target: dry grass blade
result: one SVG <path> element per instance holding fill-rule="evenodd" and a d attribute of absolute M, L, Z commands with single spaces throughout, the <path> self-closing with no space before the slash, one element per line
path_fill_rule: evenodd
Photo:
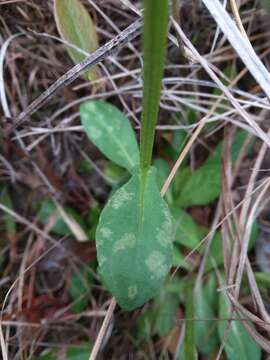
<path fill-rule="evenodd" d="M 230 0 L 231 7 L 235 18 L 238 26 L 241 32 L 246 38 L 249 42 L 249 39 L 246 33 L 245 29 L 241 20 L 240 13 L 239 15 L 238 7 L 236 1 L 237 0 Z"/>
<path fill-rule="evenodd" d="M 4 71 L 4 62 L 6 54 L 7 49 L 11 42 L 17 37 L 23 35 L 20 33 L 11 36 L 7 39 L 1 47 L 0 56 L 0 99 L 4 115 L 9 118 L 11 115 L 8 104 L 5 91 Z"/>
<path fill-rule="evenodd" d="M 8 356 L 7 349 L 5 342 L 5 341 L 2 328 L 2 321 L 0 321 L 0 338 L 1 350 L 3 358 L 3 360 L 8 360 Z"/>
<path fill-rule="evenodd" d="M 22 112 L 16 117 L 15 127 L 22 123 L 25 119 L 36 111 L 42 106 L 48 102 L 55 93 L 55 92 L 73 82 L 79 75 L 97 64 L 106 58 L 111 55 L 120 48 L 126 44 L 138 35 L 139 35 L 141 26 L 141 21 L 137 20 L 113 39 L 98 49 L 92 54 L 84 60 L 73 67 L 61 77 L 46 90 L 35 100 Z"/>
<path fill-rule="evenodd" d="M 60 215 L 75 237 L 79 242 L 84 242 L 88 241 L 88 237 L 84 230 L 82 228 L 75 219 L 68 215 L 62 205 L 55 201 L 55 203 Z"/>
<path fill-rule="evenodd" d="M 260 345 L 265 351 L 269 353 L 270 351 L 270 345 L 269 340 L 268 340 L 252 328 L 248 322 L 252 322 L 256 324 L 257 324 L 263 328 L 269 333 L 270 325 L 270 323 L 263 321 L 255 315 L 246 309 L 239 303 L 238 303 L 232 295 L 228 292 L 227 293 L 227 294 L 230 300 L 237 310 L 238 311 L 241 318 L 243 317 L 248 319 L 248 321 L 244 321 L 243 322 L 244 327 L 245 326 L 247 330 Z"/>
<path fill-rule="evenodd" d="M 237 111 L 255 131 L 258 137 L 260 137 L 270 148 L 270 138 L 258 125 L 242 107 L 228 89 L 217 76 L 211 68 L 207 60 L 203 58 L 192 44 L 183 31 L 179 25 L 174 21 L 173 22 L 175 28 L 181 39 L 187 48 L 188 56 L 190 56 L 194 61 L 198 61 L 202 66 L 208 74 L 230 101 Z M 270 86 L 270 81 L 269 82 L 269 88 Z M 270 79 L 270 75 L 269 78 Z"/>
<path fill-rule="evenodd" d="M 250 237 L 251 229 L 253 223 L 261 201 L 264 197 L 266 191 L 268 190 L 269 184 L 266 185 L 250 209 L 251 199 L 250 194 L 252 193 L 257 175 L 260 168 L 267 149 L 266 144 L 263 144 L 259 153 L 257 157 L 255 165 L 253 169 L 247 189 L 245 197 L 247 201 L 245 201 L 241 211 L 239 222 L 239 228 L 242 233 L 241 235 L 242 241 L 241 246 L 240 257 L 237 258 L 238 268 L 236 276 L 236 282 L 235 297 L 238 298 L 240 291 L 240 286 L 244 268 L 245 261 L 247 256 L 248 245 L 248 241 Z"/>
<path fill-rule="evenodd" d="M 239 56 L 263 90 L 264 90 L 269 99 L 270 97 L 270 75 L 268 71 L 263 64 L 255 52 L 253 48 L 248 40 L 240 31 L 236 25 L 218 0 L 203 0 L 203 2 L 208 9 L 211 14 Z"/>
<path fill-rule="evenodd" d="M 116 306 L 116 301 L 114 297 L 111 300 L 110 304 L 103 322 L 93 348 L 90 355 L 89 360 L 95 360 L 97 356 L 101 346 L 110 322 L 113 315 L 114 310 Z"/>

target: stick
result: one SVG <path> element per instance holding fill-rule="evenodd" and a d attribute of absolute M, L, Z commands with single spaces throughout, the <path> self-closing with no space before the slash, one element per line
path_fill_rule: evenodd
<path fill-rule="evenodd" d="M 103 322 L 96 340 L 93 348 L 90 355 L 89 360 L 95 360 L 97 356 L 101 346 L 108 327 L 112 317 L 114 310 L 116 306 L 116 299 L 113 297 L 111 300 L 110 304 Z"/>
<path fill-rule="evenodd" d="M 218 0 L 202 0 L 204 4 L 207 8 L 218 25 L 232 46 L 257 82 L 264 91 L 268 98 L 270 98 L 270 73 L 255 52 L 247 37 L 243 36 L 237 26 Z"/>

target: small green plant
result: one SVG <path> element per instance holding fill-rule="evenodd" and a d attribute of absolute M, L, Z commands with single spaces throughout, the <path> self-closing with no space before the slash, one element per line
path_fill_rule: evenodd
<path fill-rule="evenodd" d="M 96 233 L 96 242 L 99 267 L 99 273 L 105 285 L 116 298 L 120 306 L 125 309 L 130 310 L 140 306 L 158 293 L 172 263 L 172 251 L 173 229 L 171 216 L 167 205 L 160 195 L 156 177 L 156 168 L 151 165 L 152 152 L 159 105 L 160 93 L 166 49 L 166 40 L 168 17 L 168 2 L 163 0 L 145 0 L 145 4 L 143 39 L 144 65 L 143 75 L 144 83 L 141 138 L 139 151 L 134 132 L 125 116 L 111 105 L 101 102 L 94 101 L 83 104 L 80 108 L 82 123 L 87 134 L 96 146 L 110 159 L 130 172 L 130 180 L 114 193 L 102 211 Z"/>
<path fill-rule="evenodd" d="M 96 233 L 96 241 L 99 273 L 104 283 L 124 309 L 134 309 L 149 299 L 157 295 L 172 264 L 185 266 L 181 252 L 182 247 L 191 250 L 198 246 L 203 237 L 207 235 L 208 230 L 197 225 L 185 209 L 197 205 L 207 205 L 212 203 L 220 196 L 221 186 L 221 166 L 222 144 L 221 142 L 202 166 L 192 173 L 188 166 L 183 167 L 174 179 L 173 185 L 166 195 L 171 211 L 158 192 L 168 175 L 169 167 L 163 159 L 156 159 L 151 167 L 151 161 L 155 127 L 157 119 L 161 82 L 166 44 L 165 39 L 167 24 L 167 5 L 154 3 L 154 12 L 149 10 L 152 4 L 150 0 L 145 4 L 144 47 L 144 90 L 140 152 L 135 134 L 127 118 L 115 106 L 103 101 L 90 101 L 83 103 L 80 107 L 81 121 L 85 131 L 90 139 L 106 157 L 116 164 L 126 169 L 130 178 L 128 182 L 115 191 L 102 211 Z M 221 236 L 218 232 L 213 240 L 206 268 L 211 269 L 213 265 L 211 257 L 217 266 L 223 263 Z M 236 161 L 239 152 L 248 134 L 240 131 L 236 134 L 232 149 L 232 160 Z M 175 242 L 172 261 L 172 243 L 175 236 Z M 185 137 L 180 136 L 182 142 Z"/>
<path fill-rule="evenodd" d="M 136 325 L 138 342 L 143 343 L 148 342 L 153 335 L 157 335 L 161 338 L 169 336 L 174 326 L 180 302 L 185 306 L 185 318 L 198 320 L 186 321 L 185 327 L 186 331 L 180 351 L 180 359 L 196 359 L 196 352 L 211 357 L 217 350 L 224 337 L 224 331 L 228 325 L 227 320 L 217 321 L 219 315 L 223 319 L 230 317 L 230 309 L 223 294 L 219 296 L 216 291 L 218 285 L 213 269 L 224 264 L 221 231 L 216 231 L 211 244 L 205 265 L 206 279 L 196 287 L 193 274 L 194 264 L 185 260 L 184 252 L 197 250 L 197 257 L 205 251 L 200 241 L 208 234 L 209 229 L 199 225 L 189 213 L 189 209 L 195 206 L 210 206 L 221 194 L 221 170 L 223 143 L 220 142 L 202 165 L 193 171 L 185 161 L 174 179 L 172 185 L 165 195 L 165 200 L 160 197 L 160 190 L 169 173 L 169 165 L 163 158 L 154 159 L 152 167 L 152 152 L 159 105 L 161 82 L 165 58 L 168 11 L 168 1 L 145 0 L 143 39 L 144 64 L 143 71 L 143 106 L 139 147 L 135 134 L 126 116 L 114 106 L 104 101 L 88 101 L 80 105 L 81 122 L 88 137 L 111 162 L 104 171 L 113 185 L 112 195 L 99 216 L 99 210 L 95 217 L 100 217 L 97 225 L 95 219 L 88 237 L 92 238 L 95 231 L 99 275 L 105 286 L 115 297 L 119 305 L 126 310 L 132 310 L 154 297 L 153 305 L 140 316 Z M 234 321 L 229 329 L 225 350 L 227 357 L 233 360 L 240 346 L 242 350 L 242 357 L 248 359 L 259 359 L 261 355 L 260 349 L 239 321 Z M 72 311 L 79 312 L 86 308 L 92 279 L 88 280 L 90 287 L 85 284 L 86 275 L 83 268 L 80 273 L 73 275 L 70 296 L 74 301 Z M 181 129 L 174 133 L 172 142 L 162 149 L 172 161 L 176 160 L 185 143 L 186 133 Z M 247 137 L 247 132 L 237 131 L 232 142 L 231 153 L 232 164 L 236 161 L 240 151 Z M 189 273 L 184 282 L 176 276 L 168 281 L 164 281 L 172 265 L 184 268 Z M 40 220 L 45 223 L 56 207 L 49 203 L 42 206 L 40 212 Z M 52 231 L 69 234 L 69 229 L 59 216 Z M 254 225 L 249 244 L 249 251 L 253 247 L 256 236 L 256 223 Z M 77 39 L 84 37 L 83 33 L 75 39 L 69 41 L 84 49 L 83 43 Z M 84 228 L 86 224 L 70 209 L 66 209 Z M 195 114 L 189 111 L 188 122 L 193 123 Z M 54 0 L 63 7 L 70 5 L 60 0 Z M 225 72 L 233 73 L 233 69 L 229 68 Z M 70 36 L 66 30 L 66 39 Z M 224 111 L 221 106 L 218 111 Z"/>

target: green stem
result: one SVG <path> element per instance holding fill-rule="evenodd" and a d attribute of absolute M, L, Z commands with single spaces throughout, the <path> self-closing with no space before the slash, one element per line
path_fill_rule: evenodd
<path fill-rule="evenodd" d="M 194 329 L 194 317 L 194 307 L 193 300 L 194 302 L 193 293 L 193 286 L 194 284 L 192 280 L 187 286 L 186 292 L 187 292 L 186 310 L 185 313 L 187 319 L 186 323 L 185 332 L 185 347 L 184 345 L 185 353 L 185 358 L 191 360 L 195 360 L 196 358 L 195 354 L 196 352 L 195 346 Z"/>
<path fill-rule="evenodd" d="M 144 15 L 143 38 L 143 52 L 144 56 L 143 77 L 144 84 L 143 89 L 143 99 L 142 103 L 143 107 L 142 112 L 142 123 L 140 143 L 140 163 L 143 178 L 151 163 L 154 140 L 155 130 L 158 114 L 162 79 L 165 59 L 167 39 L 168 11 L 168 0 L 144 0 Z"/>

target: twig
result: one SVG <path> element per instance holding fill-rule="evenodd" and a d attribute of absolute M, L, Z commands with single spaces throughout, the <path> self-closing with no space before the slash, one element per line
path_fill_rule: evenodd
<path fill-rule="evenodd" d="M 69 70 L 57 80 L 37 98 L 23 111 L 15 118 L 14 129 L 24 121 L 32 114 L 49 101 L 56 92 L 57 91 L 73 82 L 79 75 L 87 70 L 92 67 L 96 65 L 114 53 L 130 41 L 139 35 L 141 27 L 141 20 L 137 20 L 111 40 L 104 45 L 98 49 L 84 60 L 73 67 Z"/>
<path fill-rule="evenodd" d="M 218 86 L 226 96 L 236 110 L 247 123 L 255 130 L 256 136 L 260 137 L 263 141 L 267 143 L 268 147 L 270 147 L 270 139 L 269 135 L 265 133 L 253 119 L 251 119 L 249 115 L 239 103 L 228 89 L 222 82 L 214 72 L 211 68 L 207 60 L 202 56 L 199 53 L 187 37 L 180 26 L 174 20 L 173 23 L 175 28 L 187 50 L 189 55 L 193 60 L 198 61 L 211 78 Z M 269 77 L 269 83 L 266 85 L 269 89 L 269 96 L 270 94 L 270 75 L 265 68 L 264 68 L 267 73 L 267 77 Z M 256 59 L 260 60 L 254 52 Z M 237 31 L 239 32 L 238 28 L 236 27 Z M 241 38 L 242 38 L 241 32 L 240 34 Z M 264 77 L 263 80 L 267 80 Z M 250 45 L 251 49 L 254 51 Z M 248 62 L 249 66 L 251 64 Z M 257 79 L 260 84 L 259 80 Z"/>
<path fill-rule="evenodd" d="M 109 324 L 113 315 L 114 310 L 116 306 L 116 299 L 113 297 L 111 300 L 110 304 L 103 322 L 93 348 L 90 355 L 89 360 L 95 360 L 97 356 L 101 346 Z"/>
<path fill-rule="evenodd" d="M 10 117 L 11 115 L 8 103 L 6 96 L 5 88 L 4 75 L 4 62 L 7 49 L 11 42 L 17 37 L 22 35 L 22 33 L 16 33 L 18 34 L 11 35 L 4 43 L 1 47 L 0 54 L 0 101 L 2 106 L 3 112 L 6 117 Z"/>
<path fill-rule="evenodd" d="M 231 18 L 218 0 L 202 0 L 204 4 L 207 8 L 217 23 L 228 40 L 248 69 L 253 76 L 269 98 L 270 98 L 270 75 L 268 71 L 260 59 L 255 52 L 249 41 L 242 34 L 238 28 L 235 23 Z"/>
<path fill-rule="evenodd" d="M 241 32 L 246 38 L 249 42 L 249 39 L 242 22 L 241 19 L 236 2 L 236 0 L 230 0 L 230 3 L 232 10 L 234 16 L 237 24 Z"/>

